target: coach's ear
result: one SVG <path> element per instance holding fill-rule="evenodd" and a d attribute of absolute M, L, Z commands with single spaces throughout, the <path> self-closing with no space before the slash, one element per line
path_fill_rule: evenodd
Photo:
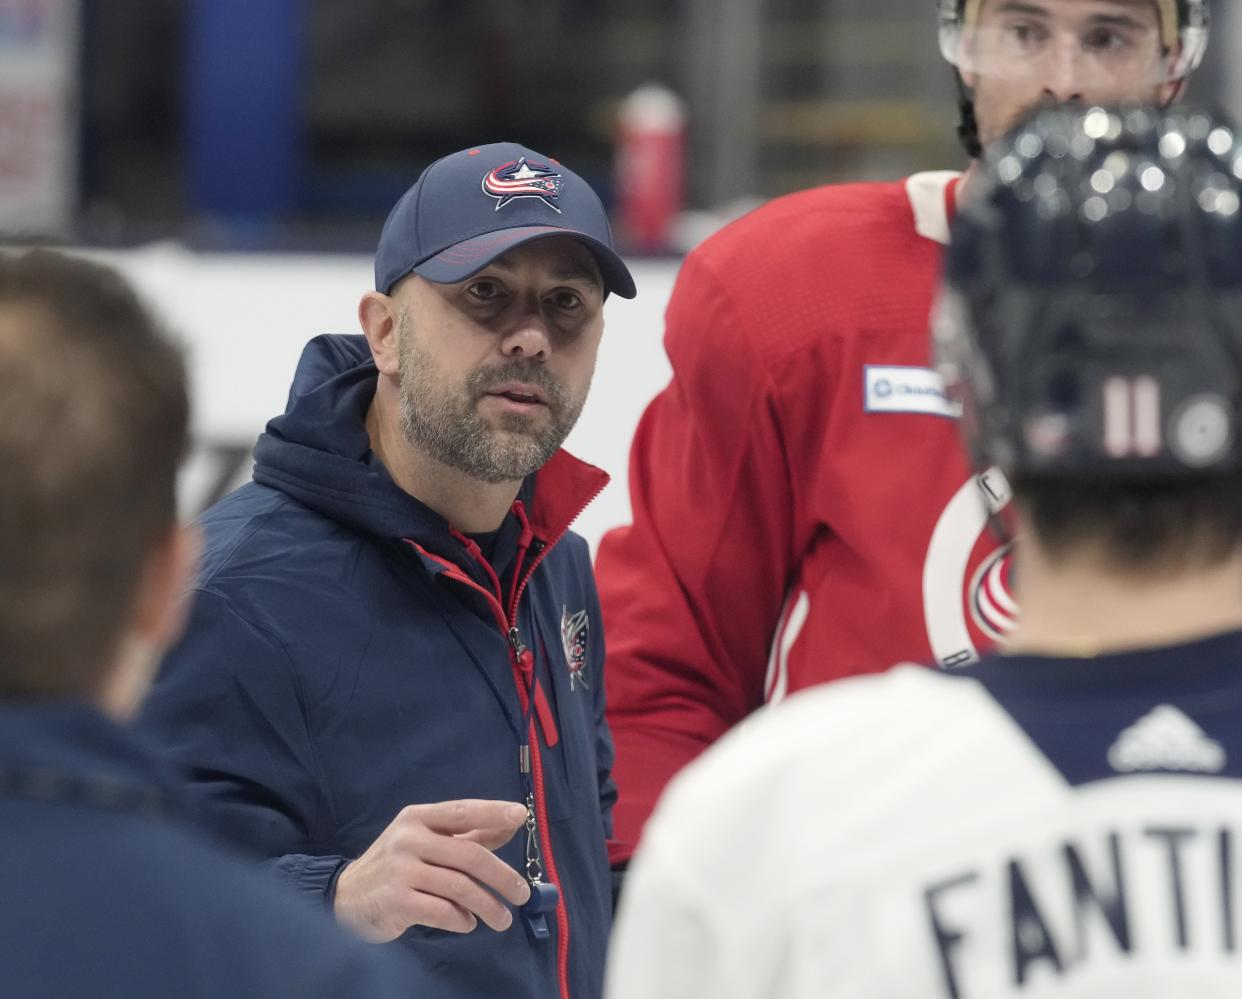
<path fill-rule="evenodd" d="M 399 328 L 401 312 L 405 307 L 389 295 L 372 291 L 365 294 L 360 301 L 358 312 L 360 325 L 365 335 L 379 373 L 393 378 L 397 377 L 399 369 Z"/>

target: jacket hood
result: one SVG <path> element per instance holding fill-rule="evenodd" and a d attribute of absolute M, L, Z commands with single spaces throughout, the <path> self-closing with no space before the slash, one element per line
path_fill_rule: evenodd
<path fill-rule="evenodd" d="M 396 485 L 372 450 L 365 420 L 376 389 L 378 373 L 363 335 L 322 335 L 310 341 L 302 353 L 290 390 L 285 413 L 270 421 L 255 450 L 255 481 L 281 491 L 310 508 L 361 533 L 389 539 L 407 539 L 439 548 L 450 527 L 444 518 Z M 542 469 L 525 480 L 517 497 L 525 503 L 536 531 L 554 541 L 609 480 L 605 473 L 560 451 Z M 536 502 L 537 479 L 542 483 L 549 502 Z"/>

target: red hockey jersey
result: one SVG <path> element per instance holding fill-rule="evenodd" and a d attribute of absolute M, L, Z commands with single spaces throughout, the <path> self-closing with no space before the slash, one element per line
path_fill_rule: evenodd
<path fill-rule="evenodd" d="M 674 372 L 671 383 L 649 406 L 636 432 L 629 470 L 633 525 L 610 532 L 599 545 L 597 571 L 609 652 L 607 682 L 609 717 L 617 750 L 614 862 L 627 858 L 658 795 L 672 775 L 751 711 L 809 685 L 884 668 L 900 660 L 967 663 L 1012 625 L 1016 611 L 1008 587 L 1008 559 L 987 528 L 987 512 L 1007 502 L 1008 489 L 998 472 L 973 476 L 959 440 L 955 413 L 930 365 L 929 318 L 959 174 L 919 174 L 902 183 L 829 186 L 778 199 L 725 229 L 687 257 L 668 308 L 665 344 Z"/>

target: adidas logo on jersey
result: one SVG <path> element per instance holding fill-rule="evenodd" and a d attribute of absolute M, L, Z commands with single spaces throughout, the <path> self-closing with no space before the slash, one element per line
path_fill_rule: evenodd
<path fill-rule="evenodd" d="M 1122 773 L 1159 770 L 1216 773 L 1225 768 L 1226 756 L 1223 746 L 1208 737 L 1198 725 L 1182 711 L 1170 705 L 1159 705 L 1121 733 L 1108 751 L 1108 762 L 1115 771 Z"/>

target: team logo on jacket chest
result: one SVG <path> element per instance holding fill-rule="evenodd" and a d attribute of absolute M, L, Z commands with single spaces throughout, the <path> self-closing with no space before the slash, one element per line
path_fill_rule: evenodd
<path fill-rule="evenodd" d="M 491 170 L 482 180 L 482 190 L 489 196 L 497 199 L 496 212 L 501 210 L 517 198 L 537 198 L 559 214 L 561 210 L 556 203 L 560 196 L 564 183 L 563 176 L 547 165 L 530 161 L 525 156 Z"/>
<path fill-rule="evenodd" d="M 587 651 L 589 639 L 589 619 L 585 610 L 572 613 L 567 608 L 563 608 L 561 624 L 561 638 L 570 677 L 571 690 L 575 690 L 580 686 L 585 689 L 590 689 L 587 671 Z"/>

